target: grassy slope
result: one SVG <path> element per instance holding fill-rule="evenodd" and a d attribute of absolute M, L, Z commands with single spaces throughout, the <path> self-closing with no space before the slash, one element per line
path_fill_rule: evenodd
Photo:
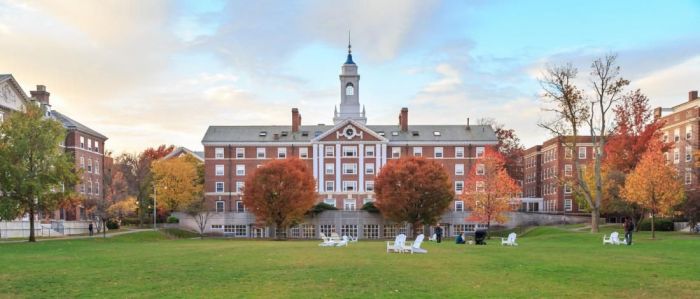
<path fill-rule="evenodd" d="M 100 239 L 0 245 L 0 297 L 170 297 L 448 297 L 658 297 L 691 298 L 700 294 L 700 238 L 672 233 L 659 233 L 661 240 L 648 240 L 648 234 L 635 235 L 636 244 L 632 246 L 602 246 L 601 235 L 567 231 L 559 228 L 543 227 L 529 232 L 524 238 L 518 239 L 519 248 L 500 247 L 500 240 L 492 240 L 487 247 L 461 246 L 450 243 L 426 243 L 427 255 L 385 254 L 385 243 L 362 241 L 345 248 L 320 248 L 312 241 L 292 241 L 286 242 L 223 240 L 171 240 L 155 232 L 138 233 L 105 240 Z"/>

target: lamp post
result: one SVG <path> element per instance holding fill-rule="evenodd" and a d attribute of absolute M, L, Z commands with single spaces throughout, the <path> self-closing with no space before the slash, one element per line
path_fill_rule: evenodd
<path fill-rule="evenodd" d="M 154 230 L 157 230 L 156 222 L 157 216 L 157 188 L 155 184 L 154 185 L 154 205 L 153 216 Z"/>

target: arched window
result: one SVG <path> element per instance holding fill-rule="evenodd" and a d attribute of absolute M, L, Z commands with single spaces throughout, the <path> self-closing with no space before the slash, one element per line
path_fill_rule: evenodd
<path fill-rule="evenodd" d="M 346 95 L 351 96 L 349 95 L 354 95 L 354 87 L 352 83 L 348 83 L 346 86 Z"/>

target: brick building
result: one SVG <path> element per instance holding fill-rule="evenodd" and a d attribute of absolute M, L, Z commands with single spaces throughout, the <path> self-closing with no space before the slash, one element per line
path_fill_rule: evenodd
<path fill-rule="evenodd" d="M 340 106 L 333 113 L 333 125 L 302 125 L 302 116 L 296 107 L 291 110 L 291 124 L 270 126 L 210 126 L 203 138 L 205 157 L 205 196 L 210 208 L 218 215 L 211 225 L 212 230 L 222 230 L 238 235 L 258 235 L 257 228 L 252 228 L 253 217 L 248 214 L 243 206 L 241 189 L 247 175 L 269 160 L 297 157 L 305 161 L 312 170 L 317 183 L 318 201 L 332 205 L 343 211 L 356 213 L 365 203 L 374 201 L 374 179 L 388 161 L 405 156 L 420 156 L 439 161 L 450 175 L 456 194 L 462 194 L 467 173 L 471 170 L 476 158 L 482 155 L 487 146 L 493 146 L 498 142 L 491 126 L 470 125 L 468 119 L 465 125 L 410 125 L 407 107 L 400 109 L 398 125 L 368 125 L 365 111 L 359 100 L 359 75 L 350 50 L 339 77 L 341 96 Z M 454 231 L 473 229 L 475 224 L 466 223 L 462 214 L 445 225 L 458 225 Z M 450 210 L 463 214 L 465 209 L 464 203 L 456 198 Z M 350 225 L 350 230 L 362 230 L 361 224 L 347 224 L 337 223 L 337 225 Z M 329 224 L 321 224 L 320 230 L 328 229 Z"/>
<path fill-rule="evenodd" d="M 579 136 L 576 149 L 569 148 L 564 141 L 559 138 L 553 138 L 546 141 L 541 145 L 537 145 L 527 149 L 524 153 L 524 173 L 523 194 L 524 198 L 543 198 L 541 212 L 574 213 L 584 212 L 586 204 L 575 202 L 573 188 L 577 174 L 574 159 L 578 159 L 580 166 L 585 167 L 593 158 L 593 144 L 590 136 Z"/>
<path fill-rule="evenodd" d="M 104 182 L 103 176 L 106 163 L 111 164 L 110 158 L 104 156 L 104 147 L 107 137 L 69 117 L 57 111 L 52 109 L 50 102 L 50 94 L 43 85 L 37 85 L 36 90 L 30 91 L 31 97 L 28 97 L 12 75 L 0 75 L 0 122 L 4 117 L 4 115 L 12 111 L 21 111 L 25 105 L 40 105 L 46 113 L 46 117 L 50 117 L 60 122 L 67 131 L 66 139 L 61 145 L 74 160 L 76 165 L 76 169 L 82 169 L 81 181 L 76 185 L 76 192 L 85 200 L 104 200 L 103 188 Z M 80 204 L 70 209 L 62 209 L 53 215 L 54 219 L 77 220 L 86 219 L 85 206 Z"/>
<path fill-rule="evenodd" d="M 689 91 L 687 101 L 670 108 L 657 107 L 654 111 L 654 117 L 665 123 L 661 130 L 664 141 L 672 143 L 672 147 L 665 155 L 667 161 L 677 167 L 679 175 L 682 178 L 687 190 L 696 190 L 698 187 L 697 170 L 694 166 L 693 152 L 700 149 L 699 139 L 700 125 L 700 99 L 698 96 L 698 91 Z"/>

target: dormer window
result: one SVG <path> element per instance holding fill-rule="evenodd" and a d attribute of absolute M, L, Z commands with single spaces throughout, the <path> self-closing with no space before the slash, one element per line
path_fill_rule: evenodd
<path fill-rule="evenodd" d="M 302 131 L 301 136 L 303 137 L 307 137 L 309 136 L 309 132 L 307 131 Z"/>
<path fill-rule="evenodd" d="M 412 136 L 416 137 L 419 136 L 419 132 L 417 131 L 412 131 Z"/>
<path fill-rule="evenodd" d="M 383 131 L 378 131 L 377 133 L 381 136 L 385 136 L 385 132 Z"/>
<path fill-rule="evenodd" d="M 433 134 L 435 136 L 441 136 L 441 132 L 439 131 L 434 131 Z"/>
<path fill-rule="evenodd" d="M 348 83 L 346 86 L 345 94 L 348 96 L 350 96 L 354 95 L 354 85 L 353 87 L 352 83 Z"/>
<path fill-rule="evenodd" d="M 267 136 L 267 132 L 265 131 L 261 131 L 259 134 L 260 137 L 264 137 Z"/>
<path fill-rule="evenodd" d="M 282 137 L 287 137 L 288 135 L 288 131 L 282 131 L 281 134 Z"/>
<path fill-rule="evenodd" d="M 392 136 L 398 136 L 399 134 L 399 132 L 397 131 L 392 131 Z"/>

